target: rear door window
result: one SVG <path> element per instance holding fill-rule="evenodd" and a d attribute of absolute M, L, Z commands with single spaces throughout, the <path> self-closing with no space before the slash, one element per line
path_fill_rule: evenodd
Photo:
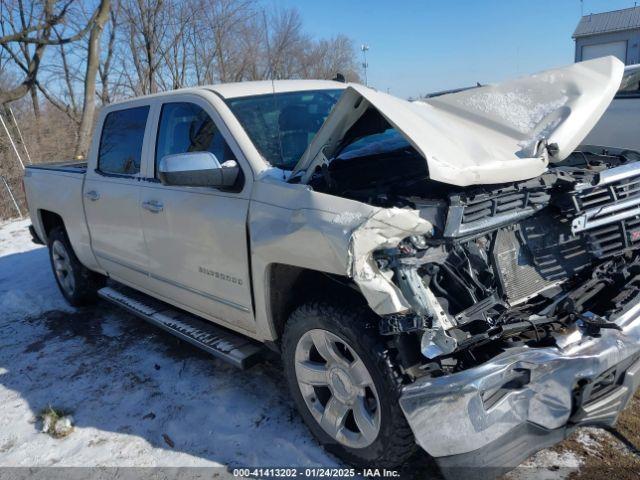
<path fill-rule="evenodd" d="M 195 104 L 186 102 L 164 104 L 162 108 L 157 139 L 155 164 L 157 177 L 158 164 L 164 156 L 183 153 L 207 151 L 213 153 L 221 164 L 228 160 L 235 160 L 235 157 L 224 138 L 212 119 L 205 110 Z"/>
<path fill-rule="evenodd" d="M 125 175 L 134 175 L 139 173 L 141 161 L 145 129 L 150 106 L 142 106 L 112 112 L 107 114 L 103 126 L 98 155 L 98 170 L 103 173 Z"/>

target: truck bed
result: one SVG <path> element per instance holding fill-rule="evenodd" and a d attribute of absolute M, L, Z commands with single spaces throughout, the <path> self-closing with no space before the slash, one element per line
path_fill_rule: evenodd
<path fill-rule="evenodd" d="M 51 219 L 52 215 L 61 219 L 73 246 L 75 253 L 82 263 L 90 267 L 96 268 L 96 260 L 91 251 L 89 234 L 84 213 L 83 198 L 83 188 L 87 166 L 87 162 L 68 161 L 53 163 L 30 165 L 25 168 L 24 184 L 31 220 L 38 238 L 46 243 L 47 237 L 45 223 L 46 218 Z"/>
<path fill-rule="evenodd" d="M 46 163 L 26 166 L 26 168 L 31 169 L 62 171 L 70 173 L 78 173 L 82 174 L 86 173 L 87 167 L 87 161 L 64 161 L 60 162 Z"/>

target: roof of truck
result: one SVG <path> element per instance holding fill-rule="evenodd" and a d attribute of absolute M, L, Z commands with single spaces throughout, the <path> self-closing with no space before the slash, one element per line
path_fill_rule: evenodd
<path fill-rule="evenodd" d="M 254 81 L 230 83 L 210 85 L 202 87 L 214 91 L 226 99 L 266 94 L 275 92 L 278 93 L 309 90 L 342 89 L 346 87 L 345 83 L 327 80 L 282 80 L 268 81 Z"/>
<path fill-rule="evenodd" d="M 216 84 L 185 88 L 132 98 L 114 102 L 110 105 L 115 105 L 145 98 L 164 97 L 187 92 L 195 92 L 204 90 L 213 91 L 225 99 L 254 96 L 275 93 L 282 93 L 298 91 L 326 90 L 335 89 L 343 89 L 347 87 L 346 83 L 339 82 L 328 80 L 276 80 L 274 81 L 267 80 L 263 81 L 253 81 Z"/>

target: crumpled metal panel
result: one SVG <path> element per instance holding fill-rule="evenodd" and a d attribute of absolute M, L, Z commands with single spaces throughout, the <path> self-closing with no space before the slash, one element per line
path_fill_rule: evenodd
<path fill-rule="evenodd" d="M 251 257 L 257 328 L 257 338 L 273 340 L 277 337 L 270 319 L 270 310 L 267 304 L 269 288 L 268 269 L 271 264 L 282 264 L 351 277 L 359 287 L 372 309 L 379 314 L 395 313 L 409 309 L 409 305 L 389 276 L 379 271 L 371 255 L 377 249 L 395 247 L 402 239 L 415 234 L 424 234 L 432 231 L 432 224 L 420 217 L 418 211 L 397 208 L 387 209 L 372 206 L 359 202 L 316 192 L 305 185 L 290 184 L 265 176 L 255 184 L 248 222 L 251 235 Z"/>
<path fill-rule="evenodd" d="M 418 211 L 396 208 L 378 210 L 370 216 L 352 232 L 349 247 L 349 255 L 350 263 L 348 269 L 349 274 L 360 288 L 370 307 L 377 313 L 381 315 L 394 313 L 409 310 L 411 306 L 400 290 L 393 282 L 390 273 L 381 272 L 373 259 L 373 252 L 380 249 L 396 247 L 403 239 L 413 235 L 431 235 L 433 231 L 433 225 L 425 219 L 421 218 Z"/>
<path fill-rule="evenodd" d="M 424 378 L 405 388 L 400 399 L 400 404 L 419 444 L 432 456 L 439 457 L 469 453 L 503 437 L 511 430 L 527 422 L 552 430 L 565 427 L 572 413 L 572 389 L 579 379 L 593 380 L 610 368 L 640 354 L 640 302 L 615 321 L 623 330 L 602 330 L 600 339 L 572 334 L 580 340 L 563 348 L 552 347 L 537 349 L 524 348 L 507 352 L 480 366 L 440 378 Z M 617 390 L 612 393 L 611 402 L 602 406 L 605 410 L 615 404 L 617 408 L 613 416 L 609 414 L 601 417 L 599 423 L 612 424 L 640 384 L 639 365 L 637 361 L 629 369 L 620 388 L 627 390 L 621 394 Z M 530 381 L 521 387 L 501 390 L 510 380 L 520 377 L 523 371 L 528 371 Z M 497 402 L 492 395 L 503 395 Z"/>
<path fill-rule="evenodd" d="M 423 101 L 409 102 L 361 85 L 350 84 L 294 169 L 294 174 L 304 171 L 303 182 L 307 181 L 316 166 L 331 158 L 340 147 L 343 136 L 369 108 L 375 108 L 425 158 L 431 180 L 458 186 L 494 184 L 534 178 L 545 171 L 549 162 L 561 161 L 573 152 L 591 130 L 609 105 L 620 85 L 625 64 L 610 56 L 574 64 L 503 82 L 430 98 Z M 554 145 L 554 149 L 541 148 L 545 145 Z"/>

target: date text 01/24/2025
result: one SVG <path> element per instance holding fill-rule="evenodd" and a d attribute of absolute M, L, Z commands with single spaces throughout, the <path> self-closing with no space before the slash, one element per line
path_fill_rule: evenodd
<path fill-rule="evenodd" d="M 352 478 L 358 476 L 384 478 L 390 478 L 399 477 L 400 473 L 396 470 L 373 468 L 353 469 L 355 468 L 323 468 L 319 467 L 307 468 L 300 468 L 291 467 L 287 468 L 238 468 L 233 470 L 233 476 L 256 478 L 293 478 L 297 477 L 306 478 Z"/>

